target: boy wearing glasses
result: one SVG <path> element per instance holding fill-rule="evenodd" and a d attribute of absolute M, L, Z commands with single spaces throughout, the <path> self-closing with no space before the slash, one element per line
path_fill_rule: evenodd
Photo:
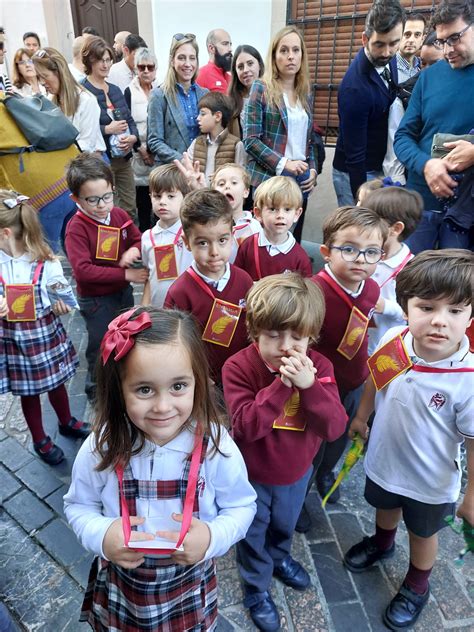
<path fill-rule="evenodd" d="M 325 268 L 312 278 L 323 291 L 326 305 L 326 314 L 316 349 L 332 362 L 341 400 L 344 406 L 350 422 L 357 409 L 362 386 L 367 377 L 368 339 L 367 330 L 380 294 L 379 286 L 371 277 L 384 254 L 383 246 L 388 234 L 387 222 L 374 211 L 361 207 L 346 206 L 338 209 L 326 219 L 323 225 L 323 244 L 319 249 L 326 263 Z M 333 470 L 345 448 L 347 432 L 340 439 L 326 444 L 323 457 L 316 476 L 318 491 L 324 497 L 334 482 Z M 336 502 L 339 496 L 337 489 L 328 501 Z"/>
<path fill-rule="evenodd" d="M 85 390 L 89 400 L 94 400 L 96 388 L 95 377 L 95 365 L 101 342 L 109 323 L 123 310 L 134 305 L 131 282 L 144 283 L 148 277 L 148 270 L 134 267 L 134 262 L 141 257 L 141 234 L 124 209 L 113 206 L 113 176 L 110 167 L 97 155 L 84 152 L 71 161 L 67 170 L 67 184 L 78 207 L 76 213 L 67 225 L 65 243 L 66 250 L 77 284 L 78 300 L 88 333 L 86 356 L 88 367 Z"/>

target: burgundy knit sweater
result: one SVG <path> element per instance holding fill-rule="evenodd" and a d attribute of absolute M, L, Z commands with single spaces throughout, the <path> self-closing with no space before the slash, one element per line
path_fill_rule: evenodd
<path fill-rule="evenodd" d="M 250 236 L 240 245 L 237 254 L 235 265 L 246 271 L 252 278 L 255 281 L 267 276 L 282 273 L 286 271 L 300 272 L 304 276 L 311 276 L 312 272 L 311 262 L 307 254 L 299 244 L 295 243 L 291 250 L 286 254 L 279 253 L 274 256 L 270 256 L 266 246 L 258 246 L 258 252 L 261 275 L 260 277 L 258 273 L 254 253 L 254 237 Z"/>
<path fill-rule="evenodd" d="M 308 354 L 317 370 L 316 379 L 312 387 L 299 391 L 300 400 L 298 414 L 306 420 L 305 431 L 282 430 L 273 428 L 274 422 L 282 413 L 293 392 L 291 388 L 284 385 L 279 376 L 271 372 L 263 362 L 254 343 L 232 356 L 225 364 L 222 373 L 225 400 L 230 414 L 233 436 L 246 462 L 250 480 L 263 484 L 280 485 L 292 484 L 301 478 L 309 468 L 323 440 L 334 441 L 344 432 L 347 416 L 340 401 L 331 363 L 315 350 L 309 350 Z"/>

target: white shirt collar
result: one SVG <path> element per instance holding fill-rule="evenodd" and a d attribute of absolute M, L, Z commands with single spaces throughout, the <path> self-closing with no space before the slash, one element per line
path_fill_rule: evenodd
<path fill-rule="evenodd" d="M 194 260 L 191 265 L 195 272 L 209 285 L 217 289 L 217 291 L 222 292 L 230 279 L 231 274 L 230 265 L 229 263 L 226 264 L 226 268 L 224 273 L 222 277 L 217 281 L 206 276 L 201 273 L 198 269 Z"/>
<path fill-rule="evenodd" d="M 438 368 L 450 368 L 453 364 L 457 364 L 462 362 L 469 351 L 469 339 L 465 334 L 460 345 L 459 349 L 447 358 L 434 362 L 428 362 L 418 356 L 417 355 L 414 349 L 414 338 L 410 331 L 408 331 L 404 338 L 404 341 L 408 354 L 416 364 Z"/>
<path fill-rule="evenodd" d="M 399 252 L 398 252 L 389 259 L 381 260 L 381 263 L 391 268 L 396 268 L 405 258 L 410 252 L 409 248 L 406 244 L 402 244 L 402 247 Z"/>
<path fill-rule="evenodd" d="M 287 240 L 281 244 L 273 244 L 270 242 L 265 234 L 264 229 L 259 233 L 258 244 L 260 246 L 265 246 L 271 256 L 273 256 L 279 253 L 283 254 L 287 254 L 291 250 L 295 243 L 295 239 L 292 233 L 288 232 Z"/>
<path fill-rule="evenodd" d="M 12 261 L 23 261 L 27 263 L 31 263 L 34 261 L 30 253 L 25 252 L 18 257 L 12 257 L 2 250 L 0 250 L 0 264 L 6 264 Z"/>
<path fill-rule="evenodd" d="M 161 233 L 166 232 L 173 233 L 171 234 L 177 235 L 181 227 L 181 221 L 178 219 L 174 224 L 169 227 L 165 228 L 164 228 L 159 225 L 159 220 L 152 229 L 153 234 L 157 236 Z"/>
<path fill-rule="evenodd" d="M 354 292 L 345 287 L 336 277 L 333 273 L 328 264 L 325 264 L 325 270 L 334 281 L 349 295 L 353 298 L 356 298 L 361 295 L 365 285 L 365 280 L 361 281 L 358 291 Z"/>

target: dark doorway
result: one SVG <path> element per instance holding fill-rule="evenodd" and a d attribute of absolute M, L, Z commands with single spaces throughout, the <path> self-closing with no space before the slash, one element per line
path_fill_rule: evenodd
<path fill-rule="evenodd" d="M 115 34 L 120 31 L 125 30 L 134 33 L 138 33 L 138 21 L 136 0 L 71 0 L 71 8 L 74 26 L 75 36 L 79 36 L 85 26 L 93 26 L 105 40 L 112 46 Z"/>

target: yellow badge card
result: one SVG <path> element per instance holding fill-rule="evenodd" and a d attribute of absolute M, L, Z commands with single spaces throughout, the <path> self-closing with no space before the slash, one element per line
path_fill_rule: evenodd
<path fill-rule="evenodd" d="M 98 226 L 96 254 L 97 259 L 113 261 L 117 261 L 119 252 L 120 234 L 120 228 L 102 225 Z"/>
<path fill-rule="evenodd" d="M 381 390 L 395 378 L 412 366 L 412 362 L 408 354 L 401 335 L 399 335 L 389 341 L 379 349 L 369 358 L 367 362 L 372 378 L 377 390 Z"/>
<path fill-rule="evenodd" d="M 277 429 L 297 431 L 304 431 L 307 423 L 299 416 L 300 396 L 298 390 L 294 390 L 291 396 L 285 403 L 282 414 L 274 421 L 273 428 Z"/>
<path fill-rule="evenodd" d="M 340 353 L 349 360 L 352 360 L 360 348 L 364 340 L 368 328 L 369 320 L 357 307 L 353 306 L 349 318 L 344 335 L 339 344 L 337 350 Z"/>
<path fill-rule="evenodd" d="M 7 284 L 5 287 L 5 297 L 7 302 L 8 308 L 7 320 L 11 322 L 32 321 L 36 321 L 35 297 L 33 284 Z"/>
<path fill-rule="evenodd" d="M 177 263 L 175 253 L 175 249 L 173 244 L 168 244 L 166 245 L 154 246 L 154 250 L 156 269 L 157 277 L 159 281 L 174 280 L 178 277 Z"/>
<path fill-rule="evenodd" d="M 242 310 L 242 308 L 234 304 L 215 298 L 209 317 L 202 336 L 202 340 L 212 343 L 227 347 L 230 345 Z"/>

